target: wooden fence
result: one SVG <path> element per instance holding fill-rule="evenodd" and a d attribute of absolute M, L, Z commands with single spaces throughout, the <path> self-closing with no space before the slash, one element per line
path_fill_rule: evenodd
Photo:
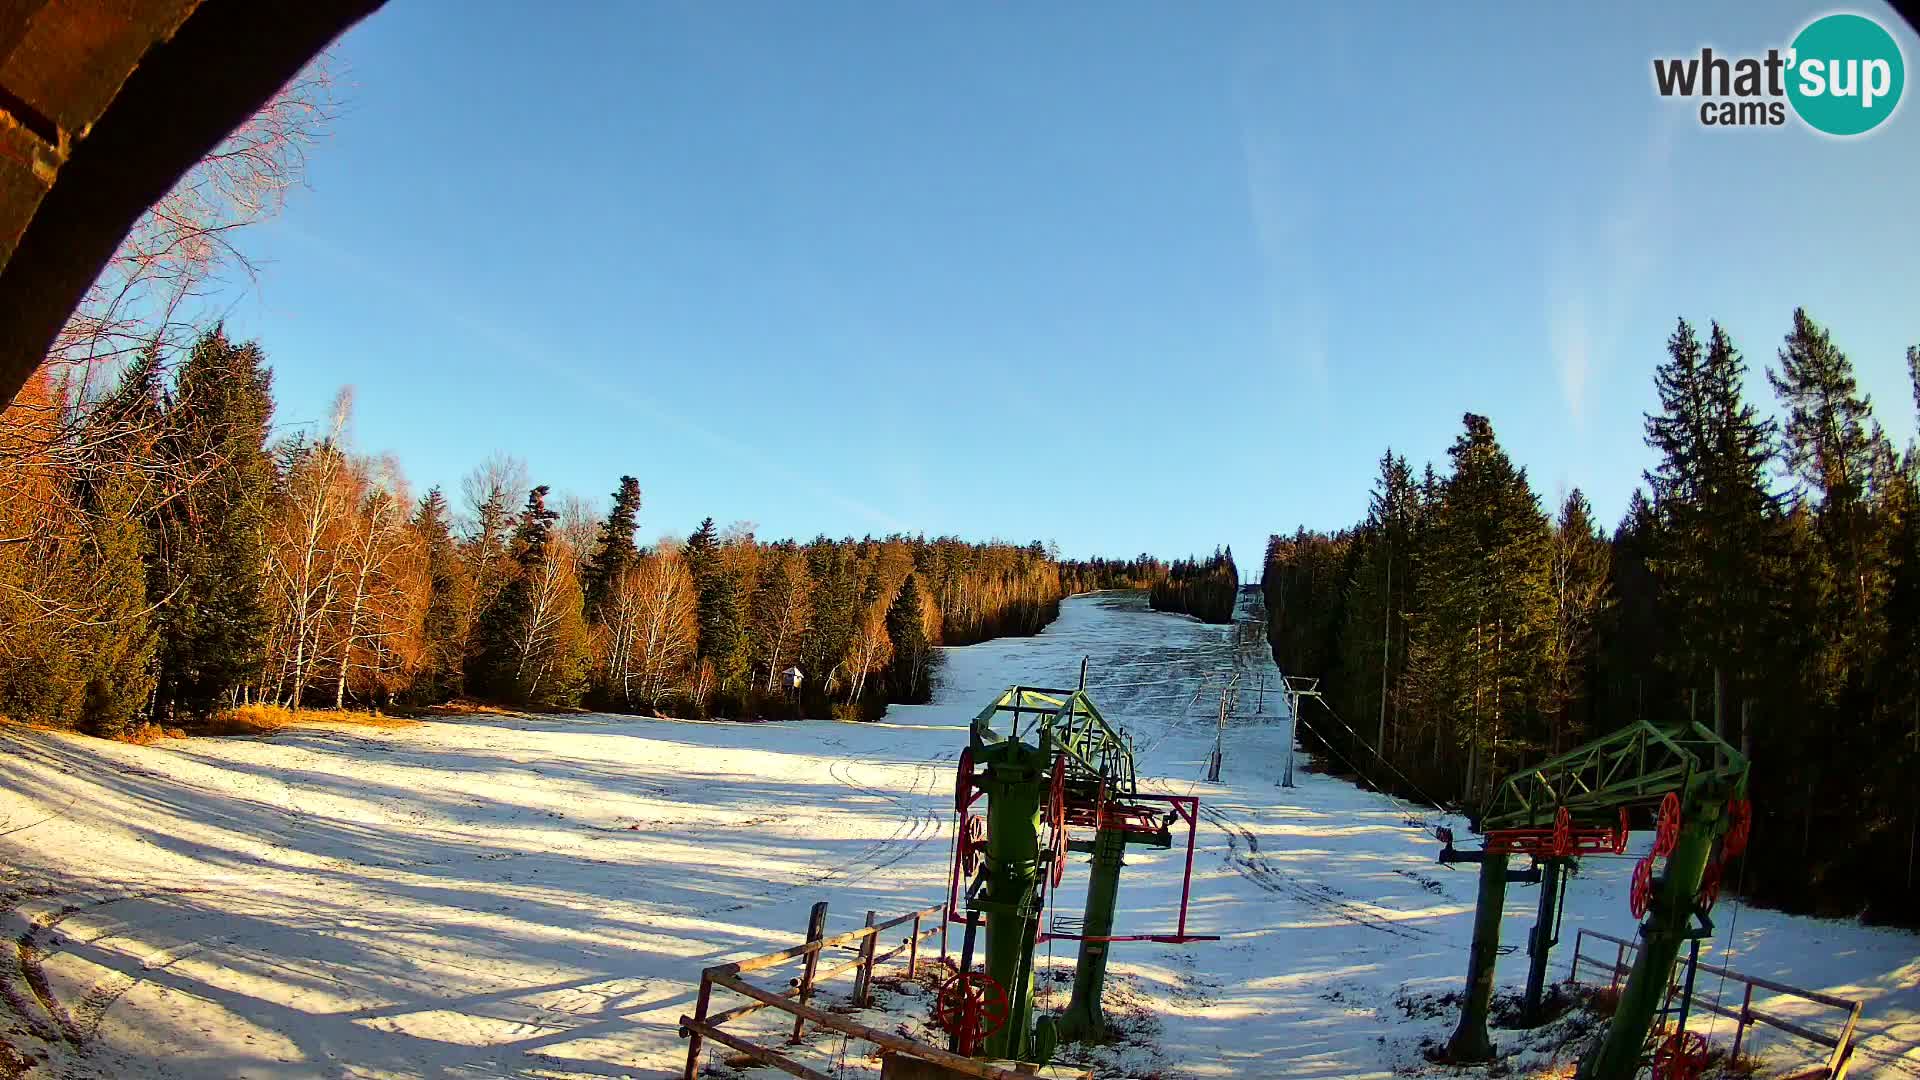
<path fill-rule="evenodd" d="M 937 933 L 942 939 L 940 964 L 946 966 L 946 907 L 943 903 L 879 922 L 870 910 L 863 927 L 831 937 L 823 936 L 827 904 L 821 901 L 813 906 L 802 945 L 703 970 L 693 1016 L 680 1016 L 680 1035 L 689 1040 L 684 1080 L 696 1080 L 706 1039 L 731 1048 L 763 1064 L 809 1080 L 833 1080 L 824 1073 L 798 1062 L 774 1047 L 761 1045 L 721 1028 L 727 1022 L 771 1007 L 794 1017 L 789 1043 L 799 1043 L 808 1023 L 873 1043 L 896 1054 L 931 1062 L 979 1080 L 1033 1080 L 1035 1076 L 967 1057 L 887 1031 L 876 1029 L 811 1004 L 811 999 L 819 982 L 850 972 L 854 973 L 853 1004 L 863 1007 L 869 1003 L 875 967 L 906 953 L 905 973 L 912 979 L 920 966 L 919 943 Z M 745 981 L 745 975 L 794 964 L 802 969 L 785 990 L 770 990 Z M 716 987 L 744 998 L 746 1002 L 716 1013 L 710 1011 Z M 911 929 L 898 945 L 879 953 L 880 935 L 910 923 Z M 822 969 L 824 951 L 849 947 L 857 953 L 853 959 Z"/>
<path fill-rule="evenodd" d="M 1862 1008 L 1862 1002 L 1736 972 L 1722 966 L 1700 961 L 1698 971 L 1717 975 L 1742 986 L 1741 1005 L 1736 1011 L 1716 1001 L 1707 1001 L 1696 992 L 1692 1006 L 1735 1021 L 1736 1026 L 1731 1058 L 1738 1058 L 1750 1026 L 1759 1023 L 1829 1050 L 1826 1065 L 1797 1074 L 1789 1080 L 1844 1080 L 1852 1056 L 1854 1036 Z M 1632 954 L 1637 951 L 1637 943 L 1583 928 L 1577 934 L 1569 978 L 1578 983 L 1583 964 L 1609 974 L 1610 986 L 1617 988 L 1621 979 L 1631 972 Z M 1754 988 L 1758 987 L 1846 1013 L 1836 1032 L 1818 1031 L 1794 1020 L 1753 1007 Z M 1613 958 L 1586 956 L 1584 944 L 1590 938 L 1617 946 Z M 1669 998 L 1674 990 L 1670 979 Z"/>

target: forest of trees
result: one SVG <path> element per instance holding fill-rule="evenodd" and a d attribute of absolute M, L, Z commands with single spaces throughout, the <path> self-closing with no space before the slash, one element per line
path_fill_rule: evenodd
<path fill-rule="evenodd" d="M 1059 569 L 1063 590 L 1067 595 L 1104 590 L 1147 590 L 1168 575 L 1168 563 L 1156 557 L 1143 553 L 1130 559 L 1112 559 L 1097 557 L 1084 560 L 1062 560 Z"/>
<path fill-rule="evenodd" d="M 91 395 L 43 370 L 0 416 L 0 455 L 10 463 L 0 495 L 0 716 L 120 737 L 143 725 L 182 726 L 241 703 L 326 707 L 436 703 L 462 696 L 509 704 L 747 716 L 877 716 L 887 702 L 927 701 L 940 646 L 1037 632 L 1056 616 L 1063 588 L 1058 562 L 1044 546 L 905 537 L 764 542 L 748 527 L 701 522 L 685 541 L 636 546 L 642 491 L 635 477 L 620 477 L 606 514 L 530 482 L 523 464 L 498 454 L 466 477 L 457 508 L 437 487 L 415 497 L 395 460 L 358 453 L 351 441 L 351 395 L 341 394 L 323 431 L 274 437 L 271 369 L 258 345 L 234 342 L 216 327 L 173 356 L 156 344 L 125 365 L 112 387 Z M 797 694 L 780 675 L 793 666 L 805 674 Z"/>
<path fill-rule="evenodd" d="M 1232 622 L 1239 589 L 1239 576 L 1230 548 L 1218 549 L 1208 558 L 1175 560 L 1164 577 L 1151 582 L 1150 603 L 1154 610 L 1189 614 L 1209 623 L 1227 624 Z"/>
<path fill-rule="evenodd" d="M 1748 394 L 1746 361 L 1722 327 L 1678 324 L 1654 375 L 1661 409 L 1645 419 L 1646 440 L 1658 460 L 1610 536 L 1577 488 L 1549 515 L 1485 417 L 1467 414 L 1444 471 L 1412 471 L 1404 457 L 1384 454 L 1366 520 L 1332 535 L 1302 531 L 1269 541 L 1264 581 L 1274 656 L 1288 673 L 1318 676 L 1338 721 L 1308 719 L 1301 738 L 1322 741 L 1382 786 L 1470 806 L 1510 770 L 1642 717 L 1661 724 L 1698 719 L 1750 753 L 1756 826 L 1737 884 L 1757 900 L 1794 910 L 1852 914 L 1910 925 L 1919 923 L 1920 727 L 1920 449 L 1897 450 L 1876 422 L 1847 357 L 1806 313 L 1799 310 L 1767 375 L 1781 419 L 1769 419 Z M 1906 357 L 1920 411 L 1920 347 Z"/>

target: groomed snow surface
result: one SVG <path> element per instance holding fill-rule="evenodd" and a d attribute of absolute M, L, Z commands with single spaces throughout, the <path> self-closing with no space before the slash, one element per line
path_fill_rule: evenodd
<path fill-rule="evenodd" d="M 1277 787 L 1286 742 L 1274 670 L 1256 640 L 1148 609 L 1133 593 L 1074 598 L 1044 635 L 949 650 L 937 700 L 872 725 L 695 723 L 602 716 L 469 718 L 396 729 L 306 729 L 267 739 L 196 739 L 139 747 L 10 729 L 0 732 L 0 969 L 6 976 L 0 1027 L 35 1077 L 318 1078 L 662 1077 L 677 1074 L 685 1052 L 675 1028 L 706 965 L 793 945 L 814 900 L 830 900 L 833 931 L 938 901 L 946 884 L 954 762 L 970 718 L 1007 684 L 1071 685 L 1088 655 L 1095 699 L 1142 744 L 1141 771 L 1162 790 L 1204 798 L 1189 928 L 1220 942 L 1116 945 L 1108 1000 L 1129 1041 L 1086 1054 L 1108 1077 L 1362 1077 L 1452 1073 L 1422 1059 L 1422 1041 L 1445 1038 L 1455 1014 L 1435 998 L 1460 986 L 1466 963 L 1476 877 L 1435 865 L 1436 844 L 1392 800 L 1302 768 L 1295 789 Z M 1747 972 L 1867 1001 L 1856 1076 L 1920 1078 L 1920 939 L 1905 933 L 1781 915 L 1723 900 L 1711 955 Z M 1578 927 L 1630 936 L 1627 859 L 1589 859 L 1573 884 L 1552 977 L 1564 978 Z M 1118 932 L 1167 932 L 1174 922 L 1183 852 L 1131 851 L 1122 879 Z M 1265 705 L 1246 692 L 1227 734 L 1224 782 L 1204 783 L 1222 680 L 1238 653 Z M 872 1046 L 821 1034 L 800 1052 L 817 1066 L 870 1076 Z M 895 984 L 867 1021 L 924 1032 L 925 994 Z M 1505 943 L 1524 944 L 1536 892 L 1510 889 Z M 1550 1059 L 1511 1032 L 1495 1033 L 1526 1071 Z M 1043 985 L 1066 977 L 1074 950 L 1061 942 L 1043 963 Z M 1804 1060 L 1784 1039 L 1763 1037 L 1771 1072 Z M 1527 958 L 1516 948 L 1499 965 L 1503 988 L 1518 989 Z M 1077 915 L 1085 870 L 1075 865 L 1058 899 Z M 711 1075 L 776 1075 L 729 1066 L 724 1048 L 709 1055 Z M 737 1029 L 773 1033 L 779 1016 L 763 1012 Z M 1830 1024 L 1829 1016 L 1782 1001 L 1770 1007 Z"/>

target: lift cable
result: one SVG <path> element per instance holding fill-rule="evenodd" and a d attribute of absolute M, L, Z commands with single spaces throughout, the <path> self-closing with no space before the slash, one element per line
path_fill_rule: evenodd
<path fill-rule="evenodd" d="M 1332 743 L 1308 724 L 1308 730 L 1313 731 L 1319 737 L 1323 746 L 1356 775 L 1374 786 L 1376 792 L 1387 798 L 1402 814 L 1408 826 L 1417 827 L 1425 834 L 1429 827 L 1424 814 L 1395 796 L 1384 787 L 1374 783 L 1366 774 L 1333 747 Z"/>
<path fill-rule="evenodd" d="M 1720 980 L 1716 991 L 1715 1006 L 1724 1007 L 1723 999 L 1727 975 L 1737 949 L 1737 922 L 1743 906 L 1742 900 L 1746 862 L 1743 855 L 1738 878 L 1731 899 L 1734 905 L 1727 932 L 1728 951 L 1720 960 Z M 1709 1039 L 1717 1028 L 1719 1012 L 1711 1009 L 1712 1017 L 1707 1034 Z"/>
<path fill-rule="evenodd" d="M 1334 720 L 1384 764 L 1418 796 L 1425 801 L 1434 809 L 1444 813 L 1456 813 L 1458 809 L 1434 798 L 1397 768 L 1391 761 L 1374 748 L 1336 713 L 1323 697 L 1316 697 Z"/>

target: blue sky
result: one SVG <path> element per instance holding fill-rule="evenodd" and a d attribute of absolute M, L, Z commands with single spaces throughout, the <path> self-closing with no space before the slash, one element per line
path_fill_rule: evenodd
<path fill-rule="evenodd" d="M 1650 459 L 1640 437 L 1662 344 L 1677 315 L 1727 324 L 1760 377 L 1799 303 L 1832 328 L 1900 443 L 1915 430 L 1902 352 L 1920 339 L 1919 119 L 1911 102 L 1870 137 L 1834 141 L 1799 127 L 1715 131 L 1652 91 L 1651 58 L 1782 46 L 1823 7 L 1770 3 L 1515 6 L 1473 21 L 1443 6 L 1118 3 L 960 4 L 565 3 L 534 19 L 522 3 L 395 0 L 338 43 L 347 107 L 282 217 L 244 240 L 263 273 L 227 316 L 235 333 L 260 339 L 276 366 L 282 424 L 316 421 L 340 384 L 355 386 L 359 445 L 397 454 L 417 487 L 446 486 L 496 448 L 526 457 L 538 482 L 603 499 L 625 472 L 644 486 L 643 537 L 686 533 L 703 517 L 757 522 L 764 536 L 913 531 L 1058 542 L 1066 554 L 1188 553 L 1230 542 L 1250 572 L 1269 532 L 1344 525 L 1359 517 L 1382 449 L 1440 463 L 1465 411 L 1483 412 L 1547 501 L 1578 485 L 1613 522 Z M 1858 9 L 1894 28 L 1911 63 L 1920 41 L 1878 5 Z"/>

